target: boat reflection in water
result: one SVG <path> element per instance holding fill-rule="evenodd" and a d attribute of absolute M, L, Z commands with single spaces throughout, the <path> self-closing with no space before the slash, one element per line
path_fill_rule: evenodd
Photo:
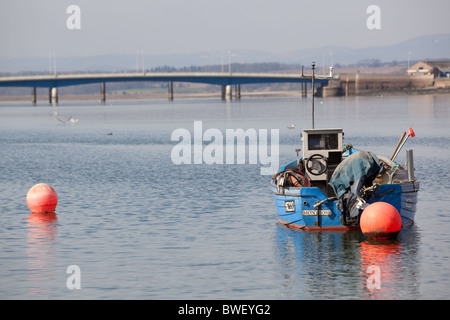
<path fill-rule="evenodd" d="M 411 299 L 419 297 L 419 289 L 417 285 L 418 269 L 415 263 L 419 244 L 417 226 L 412 226 L 404 228 L 396 240 L 386 240 L 382 242 L 369 241 L 360 231 L 353 230 L 344 232 L 340 231 L 332 231 L 324 232 L 316 231 L 300 232 L 278 225 L 276 233 L 276 245 L 282 277 L 282 297 L 288 299 Z"/>

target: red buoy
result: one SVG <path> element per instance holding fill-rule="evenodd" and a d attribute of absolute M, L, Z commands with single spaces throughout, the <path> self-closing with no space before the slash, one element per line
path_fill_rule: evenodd
<path fill-rule="evenodd" d="M 55 191 L 52 187 L 47 184 L 43 183 L 39 183 L 30 188 L 27 194 L 26 199 L 27 204 L 32 213 L 53 213 L 56 208 L 58 199 Z"/>
<path fill-rule="evenodd" d="M 401 216 L 395 207 L 388 203 L 384 202 L 375 202 L 366 207 L 363 212 L 360 219 L 360 228 L 364 235 L 369 238 L 380 239 L 388 239 L 395 238 L 401 230 L 402 225 Z"/>

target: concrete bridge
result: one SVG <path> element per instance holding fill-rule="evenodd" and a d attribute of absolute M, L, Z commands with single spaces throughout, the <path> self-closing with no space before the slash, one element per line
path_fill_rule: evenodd
<path fill-rule="evenodd" d="M 32 102 L 36 104 L 36 88 L 49 88 L 49 102 L 53 104 L 57 103 L 58 99 L 57 87 L 59 87 L 85 84 L 100 83 L 101 102 L 106 102 L 105 83 L 110 82 L 151 81 L 164 82 L 168 82 L 168 96 L 169 100 L 173 100 L 173 82 L 186 82 L 222 85 L 222 99 L 231 98 L 232 91 L 230 86 L 235 85 L 235 92 L 236 98 L 240 99 L 240 85 L 244 84 L 267 83 L 302 83 L 302 94 L 306 96 L 306 83 L 312 82 L 313 75 L 295 74 L 265 73 L 179 73 L 175 72 L 161 73 L 140 73 L 96 73 L 74 74 L 37 75 L 21 76 L 12 76 L 0 77 L 0 87 L 32 87 Z M 319 83 L 323 86 L 327 84 L 330 78 L 314 76 L 314 82 Z"/>

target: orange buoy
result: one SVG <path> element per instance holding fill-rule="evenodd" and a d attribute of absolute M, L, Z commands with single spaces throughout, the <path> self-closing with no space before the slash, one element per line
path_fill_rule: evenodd
<path fill-rule="evenodd" d="M 32 213 L 53 213 L 57 205 L 58 200 L 57 195 L 55 191 L 52 187 L 47 184 L 43 183 L 39 183 L 30 188 L 27 194 L 26 199 L 27 204 Z"/>
<path fill-rule="evenodd" d="M 364 235 L 369 238 L 382 239 L 388 239 L 395 238 L 401 230 L 402 225 L 401 216 L 395 207 L 388 203 L 384 202 L 375 202 L 366 207 L 363 212 L 360 219 L 360 228 Z"/>

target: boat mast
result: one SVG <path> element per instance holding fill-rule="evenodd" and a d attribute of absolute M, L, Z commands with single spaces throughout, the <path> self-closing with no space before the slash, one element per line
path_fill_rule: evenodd
<path fill-rule="evenodd" d="M 315 73 L 314 75 L 315 67 L 315 62 L 312 62 L 312 129 L 314 129 L 314 83 Z"/>

